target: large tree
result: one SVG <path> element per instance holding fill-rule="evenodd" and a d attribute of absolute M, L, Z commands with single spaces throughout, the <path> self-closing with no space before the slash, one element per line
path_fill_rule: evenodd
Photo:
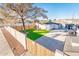
<path fill-rule="evenodd" d="M 38 19 L 38 17 L 48 18 L 47 17 L 45 13 L 48 12 L 43 9 L 39 7 L 33 6 L 33 4 L 31 3 L 7 3 L 5 4 L 1 4 L 0 7 L 4 10 L 3 15 L 6 17 L 11 17 L 15 18 L 13 17 L 17 18 L 21 19 L 21 20 L 23 24 L 23 28 L 25 31 L 25 25 L 24 20 L 28 18 L 37 19 Z"/>

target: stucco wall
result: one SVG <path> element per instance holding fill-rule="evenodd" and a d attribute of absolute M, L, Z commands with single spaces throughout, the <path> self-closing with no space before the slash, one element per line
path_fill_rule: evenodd
<path fill-rule="evenodd" d="M 21 33 L 18 31 L 8 26 L 4 28 L 9 31 L 17 40 L 18 41 L 22 44 L 25 49 L 26 49 L 26 46 L 25 39 L 26 41 L 25 36 L 23 33 Z"/>

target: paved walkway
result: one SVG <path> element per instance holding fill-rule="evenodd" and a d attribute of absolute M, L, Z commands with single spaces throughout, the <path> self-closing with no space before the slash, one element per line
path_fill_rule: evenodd
<path fill-rule="evenodd" d="M 21 44 L 8 31 L 6 31 L 6 29 L 3 28 L 0 28 L 0 56 L 2 55 L 2 56 L 14 56 L 14 55 L 21 55 L 21 56 L 31 56 L 31 54 L 29 53 L 29 51 L 24 51 L 24 49 L 22 48 Z M 12 48 L 15 48 L 14 50 Z M 24 53 L 23 52 L 24 52 Z M 22 53 L 23 53 L 23 54 Z"/>
<path fill-rule="evenodd" d="M 42 45 L 50 50 L 55 52 L 56 50 L 63 51 L 65 38 L 66 37 L 66 33 L 62 31 L 51 31 L 51 32 L 44 36 L 36 40 L 36 42 Z"/>
<path fill-rule="evenodd" d="M 71 56 L 79 56 L 79 35 L 75 36 L 67 36 L 66 40 L 65 41 L 64 49 L 64 53 Z"/>
<path fill-rule="evenodd" d="M 14 54 L 15 55 L 20 55 L 25 52 L 24 48 L 17 40 L 14 36 L 12 36 L 10 32 L 9 32 L 4 28 L 1 29 L 4 35 L 4 36 L 6 39 Z"/>
<path fill-rule="evenodd" d="M 10 47 L 3 34 L 1 30 L 1 27 L 0 29 L 0 56 L 13 56 L 14 55 Z"/>

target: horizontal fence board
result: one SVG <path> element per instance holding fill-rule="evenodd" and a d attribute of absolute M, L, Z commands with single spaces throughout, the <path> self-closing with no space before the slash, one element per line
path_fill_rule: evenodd
<path fill-rule="evenodd" d="M 29 25 L 25 25 L 25 29 L 31 29 L 35 27 L 35 24 L 31 24 Z M 20 26 L 16 26 L 14 27 L 15 29 L 21 31 L 19 30 L 23 30 L 23 26 L 22 25 Z"/>

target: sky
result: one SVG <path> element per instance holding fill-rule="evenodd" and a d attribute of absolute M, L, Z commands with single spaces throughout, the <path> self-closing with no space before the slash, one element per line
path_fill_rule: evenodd
<path fill-rule="evenodd" d="M 35 3 L 34 5 L 42 8 L 46 10 L 47 11 L 49 12 L 45 14 L 47 15 L 49 19 L 70 19 L 74 18 L 72 19 L 77 18 L 78 20 L 79 16 L 79 3 Z"/>

